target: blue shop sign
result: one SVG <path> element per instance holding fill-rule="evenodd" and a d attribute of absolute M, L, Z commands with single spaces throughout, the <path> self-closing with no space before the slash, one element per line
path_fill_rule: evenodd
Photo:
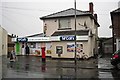
<path fill-rule="evenodd" d="M 60 39 L 62 41 L 71 41 L 75 40 L 75 36 L 61 36 Z"/>
<path fill-rule="evenodd" d="M 17 42 L 27 42 L 29 40 L 26 38 L 17 38 Z"/>

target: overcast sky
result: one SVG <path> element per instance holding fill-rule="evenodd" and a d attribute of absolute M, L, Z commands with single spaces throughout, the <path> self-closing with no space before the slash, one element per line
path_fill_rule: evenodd
<path fill-rule="evenodd" d="M 1 0 L 0 7 L 0 23 L 4 29 L 5 28 L 10 34 L 15 34 L 19 36 L 23 36 L 30 35 L 38 33 L 42 33 L 42 26 L 43 28 L 42 20 L 41 20 L 38 18 L 52 13 L 53 13 L 64 10 L 70 8 L 74 8 L 74 0 Z M 111 26 L 111 21 L 110 12 L 118 8 L 118 4 L 119 0 L 76 0 L 77 2 L 77 9 L 85 11 L 83 10 L 89 10 L 89 2 L 93 2 L 94 6 L 94 12 L 98 14 L 98 23 L 100 24 L 99 33 L 98 33 L 100 37 L 111 37 L 111 30 L 109 28 L 110 24 Z"/>

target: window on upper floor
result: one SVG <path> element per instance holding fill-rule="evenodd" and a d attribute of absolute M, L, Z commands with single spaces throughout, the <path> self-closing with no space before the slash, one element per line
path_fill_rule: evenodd
<path fill-rule="evenodd" d="M 69 18 L 67 19 L 65 18 L 61 18 L 63 19 L 59 19 L 59 29 L 70 29 L 71 27 L 70 28 L 71 23 Z"/>

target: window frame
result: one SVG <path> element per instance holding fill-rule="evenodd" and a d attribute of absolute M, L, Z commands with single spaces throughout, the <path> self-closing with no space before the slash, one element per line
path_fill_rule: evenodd
<path fill-rule="evenodd" d="M 69 18 L 59 18 L 58 21 L 58 30 L 71 29 L 71 19 Z M 61 24 L 63 20 L 65 21 L 66 19 L 67 24 L 66 22 L 67 26 L 68 27 L 63 26 L 65 27 L 61 26 Z"/>

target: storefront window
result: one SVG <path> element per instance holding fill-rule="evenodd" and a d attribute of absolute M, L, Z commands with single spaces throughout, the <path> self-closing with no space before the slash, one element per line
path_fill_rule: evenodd
<path fill-rule="evenodd" d="M 67 43 L 67 52 L 74 52 L 75 50 L 75 43 Z M 79 52 L 83 52 L 83 44 L 82 43 L 78 44 L 77 42 L 77 47 L 76 51 Z"/>
<path fill-rule="evenodd" d="M 67 43 L 67 52 L 74 52 L 75 48 L 75 47 L 74 43 Z"/>

